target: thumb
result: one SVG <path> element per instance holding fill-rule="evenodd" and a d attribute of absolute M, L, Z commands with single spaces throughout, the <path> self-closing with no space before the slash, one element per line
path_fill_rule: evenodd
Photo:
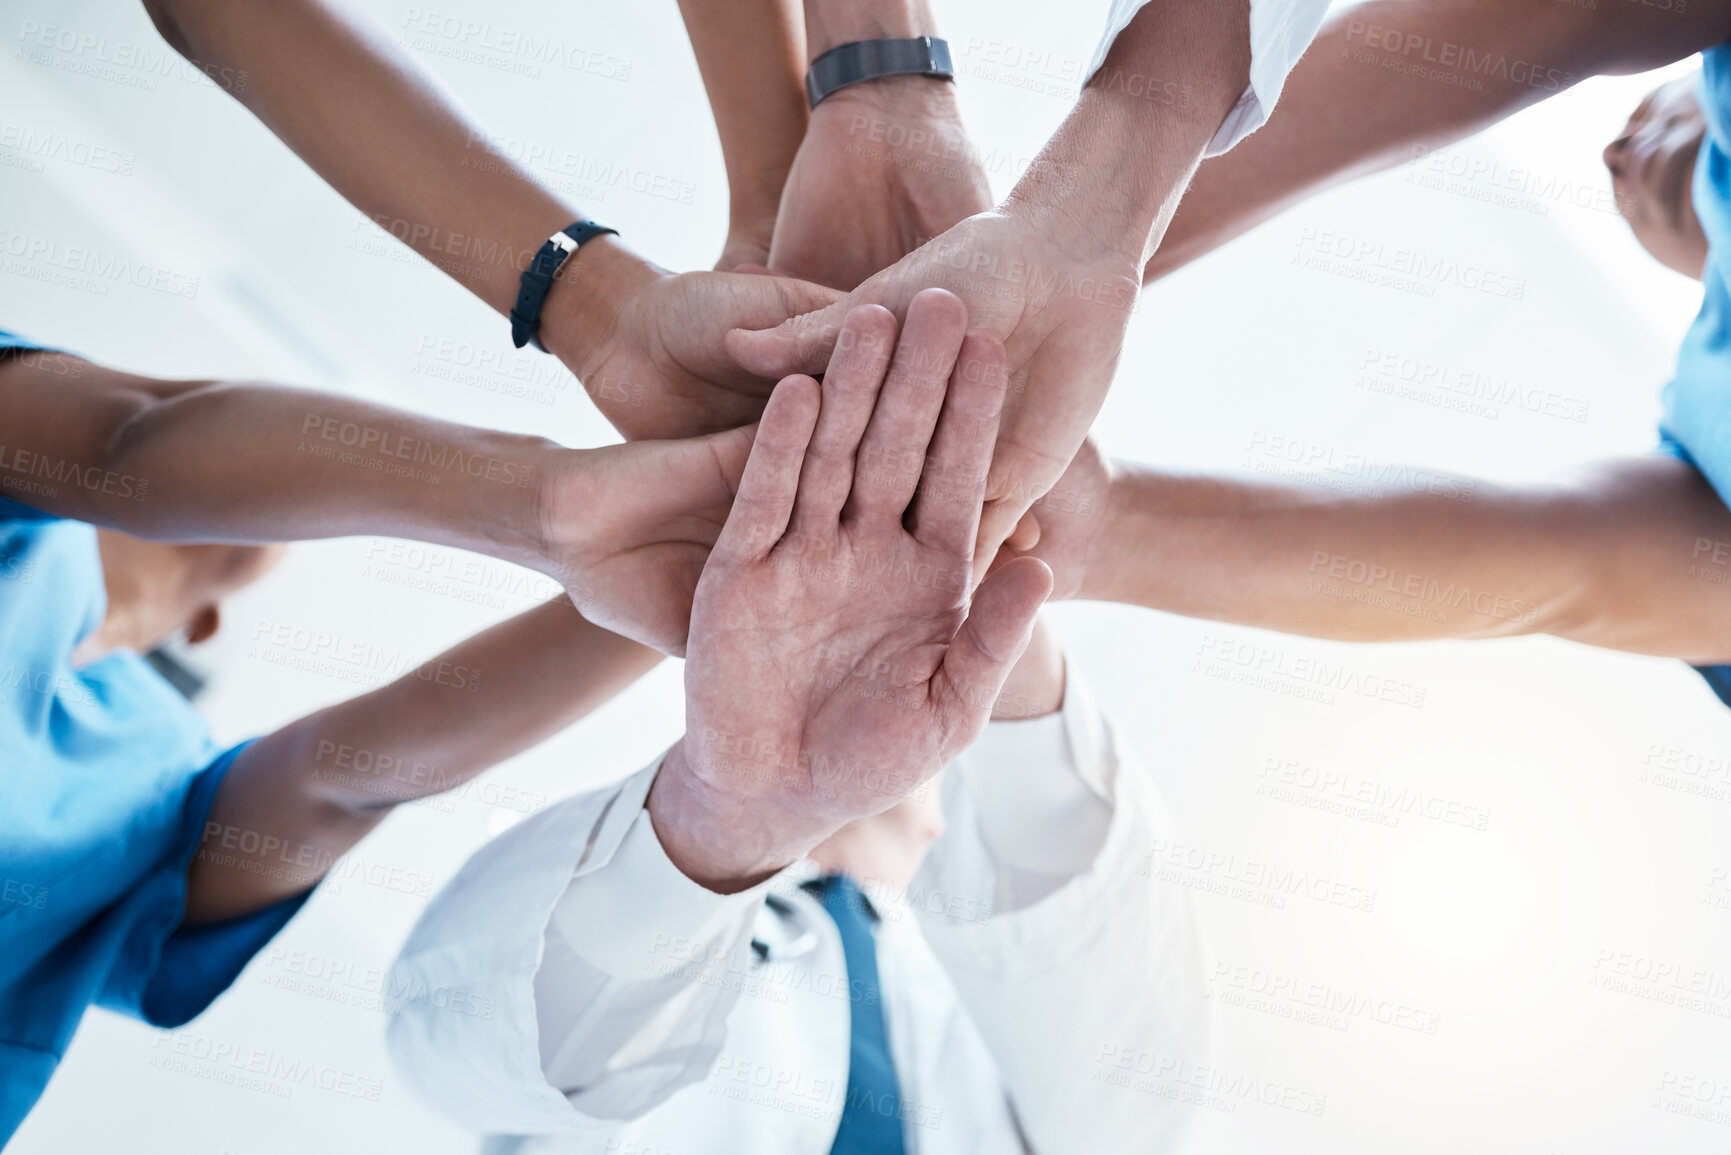
<path fill-rule="evenodd" d="M 707 443 L 730 497 L 737 492 L 759 425 L 755 423 L 707 435 L 703 439 Z"/>
<path fill-rule="evenodd" d="M 757 329 L 735 328 L 725 335 L 725 348 L 737 363 L 748 372 L 767 379 L 780 379 L 791 374 L 802 373 L 815 376 L 824 372 L 849 309 L 848 301 L 841 300 L 786 319 L 772 328 Z"/>
<path fill-rule="evenodd" d="M 969 614 L 948 649 L 939 677 L 944 680 L 947 731 L 969 735 L 969 742 L 982 729 L 1010 672 L 1029 644 L 1036 615 L 1053 588 L 1053 574 L 1044 562 L 1033 558 L 1016 558 L 995 569 L 974 593 Z"/>

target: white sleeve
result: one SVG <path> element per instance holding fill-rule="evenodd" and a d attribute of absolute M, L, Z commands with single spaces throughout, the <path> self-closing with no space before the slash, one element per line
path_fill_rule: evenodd
<path fill-rule="evenodd" d="M 1032 720 L 990 723 L 979 740 L 954 762 L 949 775 L 969 797 L 984 850 L 988 853 L 996 874 L 990 908 L 1006 914 L 1027 907 L 1053 893 L 1093 864 L 1109 832 L 1113 811 L 1099 751 L 1107 738 L 1086 686 L 1069 673 L 1067 660 L 1064 706 L 1059 712 Z"/>
<path fill-rule="evenodd" d="M 1073 671 L 1065 695 L 1063 749 L 1032 743 L 1024 751 L 1056 781 L 1080 781 L 1098 789 L 1110 812 L 1107 827 L 1087 865 L 1030 906 L 1008 908 L 996 900 L 1004 868 L 990 846 L 1000 831 L 987 832 L 988 792 L 1031 774 L 1031 764 L 999 778 L 986 763 L 945 781 L 945 833 L 932 845 L 910 891 L 925 938 L 945 968 L 998 1066 L 1032 1151 L 1039 1155 L 1170 1150 L 1191 1119 L 1186 1085 L 1208 1069 L 1214 1023 L 1205 1000 L 1207 957 L 1187 892 L 1155 881 L 1148 867 L 1154 839 L 1174 836 L 1151 779 L 1124 751 Z M 1050 813 L 1045 839 L 1072 852 L 1073 823 Z M 1037 811 L 1049 794 L 1025 793 L 1028 839 L 1039 840 Z"/>
<path fill-rule="evenodd" d="M 1203 155 L 1210 157 L 1222 154 L 1265 123 L 1275 107 L 1286 79 L 1315 36 L 1328 10 L 1331 0 L 1249 0 L 1250 16 L 1248 31 L 1251 51 L 1250 85 L 1220 126 Z M 1087 76 L 1090 80 L 1103 64 L 1113 42 L 1149 0 L 1112 0 L 1107 30 L 1088 68 Z"/>
<path fill-rule="evenodd" d="M 741 986 L 691 971 L 748 955 L 752 924 L 768 883 L 729 897 L 715 894 L 686 879 L 666 857 L 643 806 L 658 763 L 606 791 L 572 798 L 509 830 L 477 853 L 424 912 L 392 970 L 389 987 L 404 1003 L 388 1027 L 388 1045 L 399 1070 L 424 1102 L 475 1131 L 512 1134 L 602 1130 L 647 1112 L 680 1089 L 705 1078 L 725 1039 L 726 1020 Z"/>

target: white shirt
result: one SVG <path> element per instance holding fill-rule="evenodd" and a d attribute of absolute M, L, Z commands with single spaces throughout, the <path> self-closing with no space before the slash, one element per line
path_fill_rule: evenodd
<path fill-rule="evenodd" d="M 570 799 L 515 827 L 479 851 L 422 915 L 390 977 L 408 1003 L 388 1028 L 398 1068 L 428 1105 L 493 1138 L 489 1151 L 661 1155 L 749 1152 L 828 1155 L 846 1096 L 850 1008 L 846 964 L 834 922 L 797 884 L 816 869 L 806 862 L 743 894 L 717 896 L 685 878 L 665 856 L 643 804 L 660 761 L 619 785 Z M 908 1155 L 1170 1151 L 1188 1119 L 1181 1072 L 1206 1066 L 1211 1037 L 1201 946 L 1186 893 L 1154 882 L 1146 868 L 1153 838 L 1170 837 L 1169 823 L 1147 775 L 1127 758 L 1074 675 L 1059 715 L 993 726 L 944 776 L 944 826 L 904 897 L 858 879 L 882 916 L 877 932 L 881 1000 L 899 1083 Z"/>
<path fill-rule="evenodd" d="M 1249 0 L 1250 85 L 1220 126 L 1204 154 L 1208 157 L 1220 155 L 1265 123 L 1273 110 L 1287 78 L 1315 36 L 1330 6 L 1330 0 Z M 1088 79 L 1100 69 L 1114 41 L 1149 0 L 1112 0 L 1107 30 L 1088 68 Z"/>

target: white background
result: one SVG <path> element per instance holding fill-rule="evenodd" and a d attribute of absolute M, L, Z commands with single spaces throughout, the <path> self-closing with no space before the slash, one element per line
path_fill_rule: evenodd
<path fill-rule="evenodd" d="M 1714 799 L 1641 780 L 1657 749 L 1731 760 L 1731 717 L 1686 667 L 1544 640 L 1351 648 L 1098 605 L 1057 610 L 1077 670 L 1085 675 L 1171 797 L 1183 845 L 1376 891 L 1371 913 L 1288 896 L 1281 908 L 1204 894 L 1198 900 L 1225 977 L 1325 985 L 1349 1001 L 1434 1018 L 1434 1035 L 1345 1014 L 1344 1029 L 1222 1004 L 1221 1068 L 1327 1098 L 1319 1117 L 1248 1102 L 1199 1113 L 1198 1152 L 1723 1152 L 1731 1126 L 1679 1115 L 1667 1079 L 1702 1079 L 1731 1115 L 1731 903 L 1724 770 Z M 1431 189 L 1412 166 L 1315 200 L 1146 293 L 1099 430 L 1111 452 L 1177 468 L 1281 469 L 1276 443 L 1518 481 L 1653 445 L 1658 395 L 1699 289 L 1648 261 L 1612 212 L 1598 153 L 1655 77 L 1594 81 L 1453 151 L 1444 165 L 1480 171 Z M 394 250 L 228 97 L 178 70 L 100 66 L 93 53 L 21 51 L 31 21 L 162 52 L 140 6 L 118 0 L 24 0 L 0 17 L 0 121 L 133 153 L 130 175 L 0 156 L 0 228 L 155 264 L 199 279 L 193 301 L 117 283 L 103 296 L 0 275 L 0 325 L 144 373 L 262 378 L 331 389 L 586 446 L 612 437 L 577 387 L 547 360 L 510 357 L 504 323 L 430 268 Z M 388 1067 L 381 1012 L 337 1001 L 373 991 L 424 900 L 356 882 L 321 893 L 212 1010 L 175 1038 L 96 1012 L 12 1149 L 24 1155 L 105 1150 L 203 1155 L 467 1151 L 473 1141 L 413 1100 Z M 544 65 L 534 77 L 421 49 L 420 55 L 496 134 L 695 187 L 689 205 L 608 186 L 577 201 L 669 268 L 708 267 L 720 249 L 727 201 L 719 150 L 674 1 L 441 0 L 440 13 L 566 38 L 631 64 L 625 82 Z M 393 580 L 439 574 L 440 560 L 346 540 L 298 546 L 282 568 L 231 605 L 224 634 L 205 651 L 216 680 L 201 705 L 223 741 L 258 733 L 357 691 L 356 685 L 281 668 L 252 639 L 280 622 L 425 657 L 533 600 L 522 591 L 478 605 L 475 584 L 414 591 Z M 639 767 L 680 731 L 679 668 L 671 662 L 590 721 L 492 772 L 473 796 L 398 813 L 355 853 L 436 886 L 513 813 L 486 800 L 500 786 L 553 799 Z M 944 0 L 939 12 L 962 69 L 961 101 L 1001 193 L 1059 120 L 1105 16 L 1101 1 Z M 1427 297 L 1298 266 L 1307 228 L 1490 268 L 1526 282 L 1518 303 L 1442 283 Z M 1477 416 L 1360 387 L 1361 365 L 1391 351 L 1586 403 L 1584 423 L 1501 406 Z M 1221 637 L 1272 652 L 1277 663 L 1317 657 L 1423 688 L 1422 709 L 1338 693 L 1330 705 L 1199 673 L 1202 651 Z M 1390 827 L 1258 795 L 1272 759 L 1490 812 L 1483 831 L 1405 813 Z M 202 1078 L 157 1065 L 176 1046 L 330 1070 L 379 1090 L 375 1102 L 300 1083 L 286 1098 L 225 1084 L 226 1063 L 194 1064 Z M 1619 957 L 1717 986 L 1695 1010 L 1640 996 L 1678 992 L 1664 981 L 1606 989 Z M 414 8 L 389 0 L 363 3 L 396 36 Z M 457 383 L 435 351 L 448 338 L 456 361 L 496 358 Z M 511 371 L 534 373 L 534 397 L 510 397 Z M 1528 193 L 1497 204 L 1496 182 L 1525 180 Z"/>

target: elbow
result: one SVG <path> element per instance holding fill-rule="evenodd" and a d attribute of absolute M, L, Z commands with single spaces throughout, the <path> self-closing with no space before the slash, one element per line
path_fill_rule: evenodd
<path fill-rule="evenodd" d="M 189 56 L 189 43 L 178 18 L 178 0 L 143 0 L 144 9 L 158 32 L 167 43 L 178 53 L 183 56 Z"/>

